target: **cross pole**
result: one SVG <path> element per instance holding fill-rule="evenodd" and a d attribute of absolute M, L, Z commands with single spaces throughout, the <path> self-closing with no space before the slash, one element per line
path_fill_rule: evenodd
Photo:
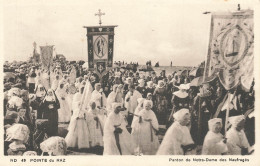
<path fill-rule="evenodd" d="M 102 15 L 105 15 L 105 13 L 103 13 L 102 14 L 101 9 L 97 10 L 100 11 L 94 15 L 99 17 L 99 21 L 100 27 L 102 23 L 101 18 Z"/>

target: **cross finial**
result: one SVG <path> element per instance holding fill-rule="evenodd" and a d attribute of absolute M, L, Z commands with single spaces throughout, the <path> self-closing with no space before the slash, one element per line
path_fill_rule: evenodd
<path fill-rule="evenodd" d="M 97 16 L 99 16 L 99 21 L 100 27 L 102 23 L 101 18 L 102 15 L 105 15 L 105 13 L 103 13 L 102 14 L 101 9 L 97 10 L 100 11 L 94 15 Z"/>

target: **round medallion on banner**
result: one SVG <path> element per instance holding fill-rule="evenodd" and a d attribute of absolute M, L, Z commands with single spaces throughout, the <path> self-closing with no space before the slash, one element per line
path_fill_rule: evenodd
<path fill-rule="evenodd" d="M 225 32 L 225 33 L 222 38 L 220 44 L 220 48 L 221 54 L 225 63 L 229 65 L 231 67 L 239 63 L 244 58 L 248 51 L 248 38 L 246 34 L 241 27 L 237 25 L 237 26 L 234 27 Z"/>
<path fill-rule="evenodd" d="M 103 36 L 99 36 L 99 38 L 98 36 L 94 42 L 94 51 L 96 55 L 100 58 L 104 57 L 106 55 L 107 51 L 107 49 L 108 45 L 106 40 Z"/>

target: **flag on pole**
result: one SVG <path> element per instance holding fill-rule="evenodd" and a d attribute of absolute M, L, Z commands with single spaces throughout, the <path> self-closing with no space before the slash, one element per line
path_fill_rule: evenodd
<path fill-rule="evenodd" d="M 254 47 L 254 23 L 253 16 L 254 14 L 252 10 L 245 10 L 243 11 L 231 12 L 213 13 L 211 17 L 211 21 L 210 38 L 207 59 L 205 69 L 205 76 L 206 78 L 218 73 L 219 80 L 226 90 L 234 89 L 240 82 L 244 89 L 249 90 L 251 85 L 253 81 L 254 57 L 253 51 Z"/>
<path fill-rule="evenodd" d="M 40 46 L 41 52 L 41 57 L 42 67 L 45 69 L 49 70 L 50 67 L 53 63 L 53 46 Z"/>

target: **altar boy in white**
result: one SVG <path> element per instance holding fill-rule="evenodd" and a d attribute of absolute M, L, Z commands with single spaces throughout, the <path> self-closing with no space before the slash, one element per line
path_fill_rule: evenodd
<path fill-rule="evenodd" d="M 132 125 L 132 133 L 131 133 L 134 144 L 135 150 L 135 154 L 139 155 L 140 154 L 148 155 L 152 155 L 156 154 L 157 151 L 159 146 L 159 142 L 157 134 L 158 132 L 158 126 L 159 126 L 155 113 L 151 110 L 152 106 L 152 101 L 148 100 L 145 100 L 143 106 L 144 108 L 134 116 L 136 116 L 140 117 L 138 118 L 134 118 Z"/>
<path fill-rule="evenodd" d="M 127 131 L 126 126 L 127 124 L 123 116 L 119 113 L 121 109 L 121 104 L 117 103 L 113 103 L 112 107 L 114 111 L 109 114 L 104 127 L 104 150 L 103 155 L 129 155 L 133 154 L 133 151 L 131 143 L 131 136 L 129 132 Z"/>

